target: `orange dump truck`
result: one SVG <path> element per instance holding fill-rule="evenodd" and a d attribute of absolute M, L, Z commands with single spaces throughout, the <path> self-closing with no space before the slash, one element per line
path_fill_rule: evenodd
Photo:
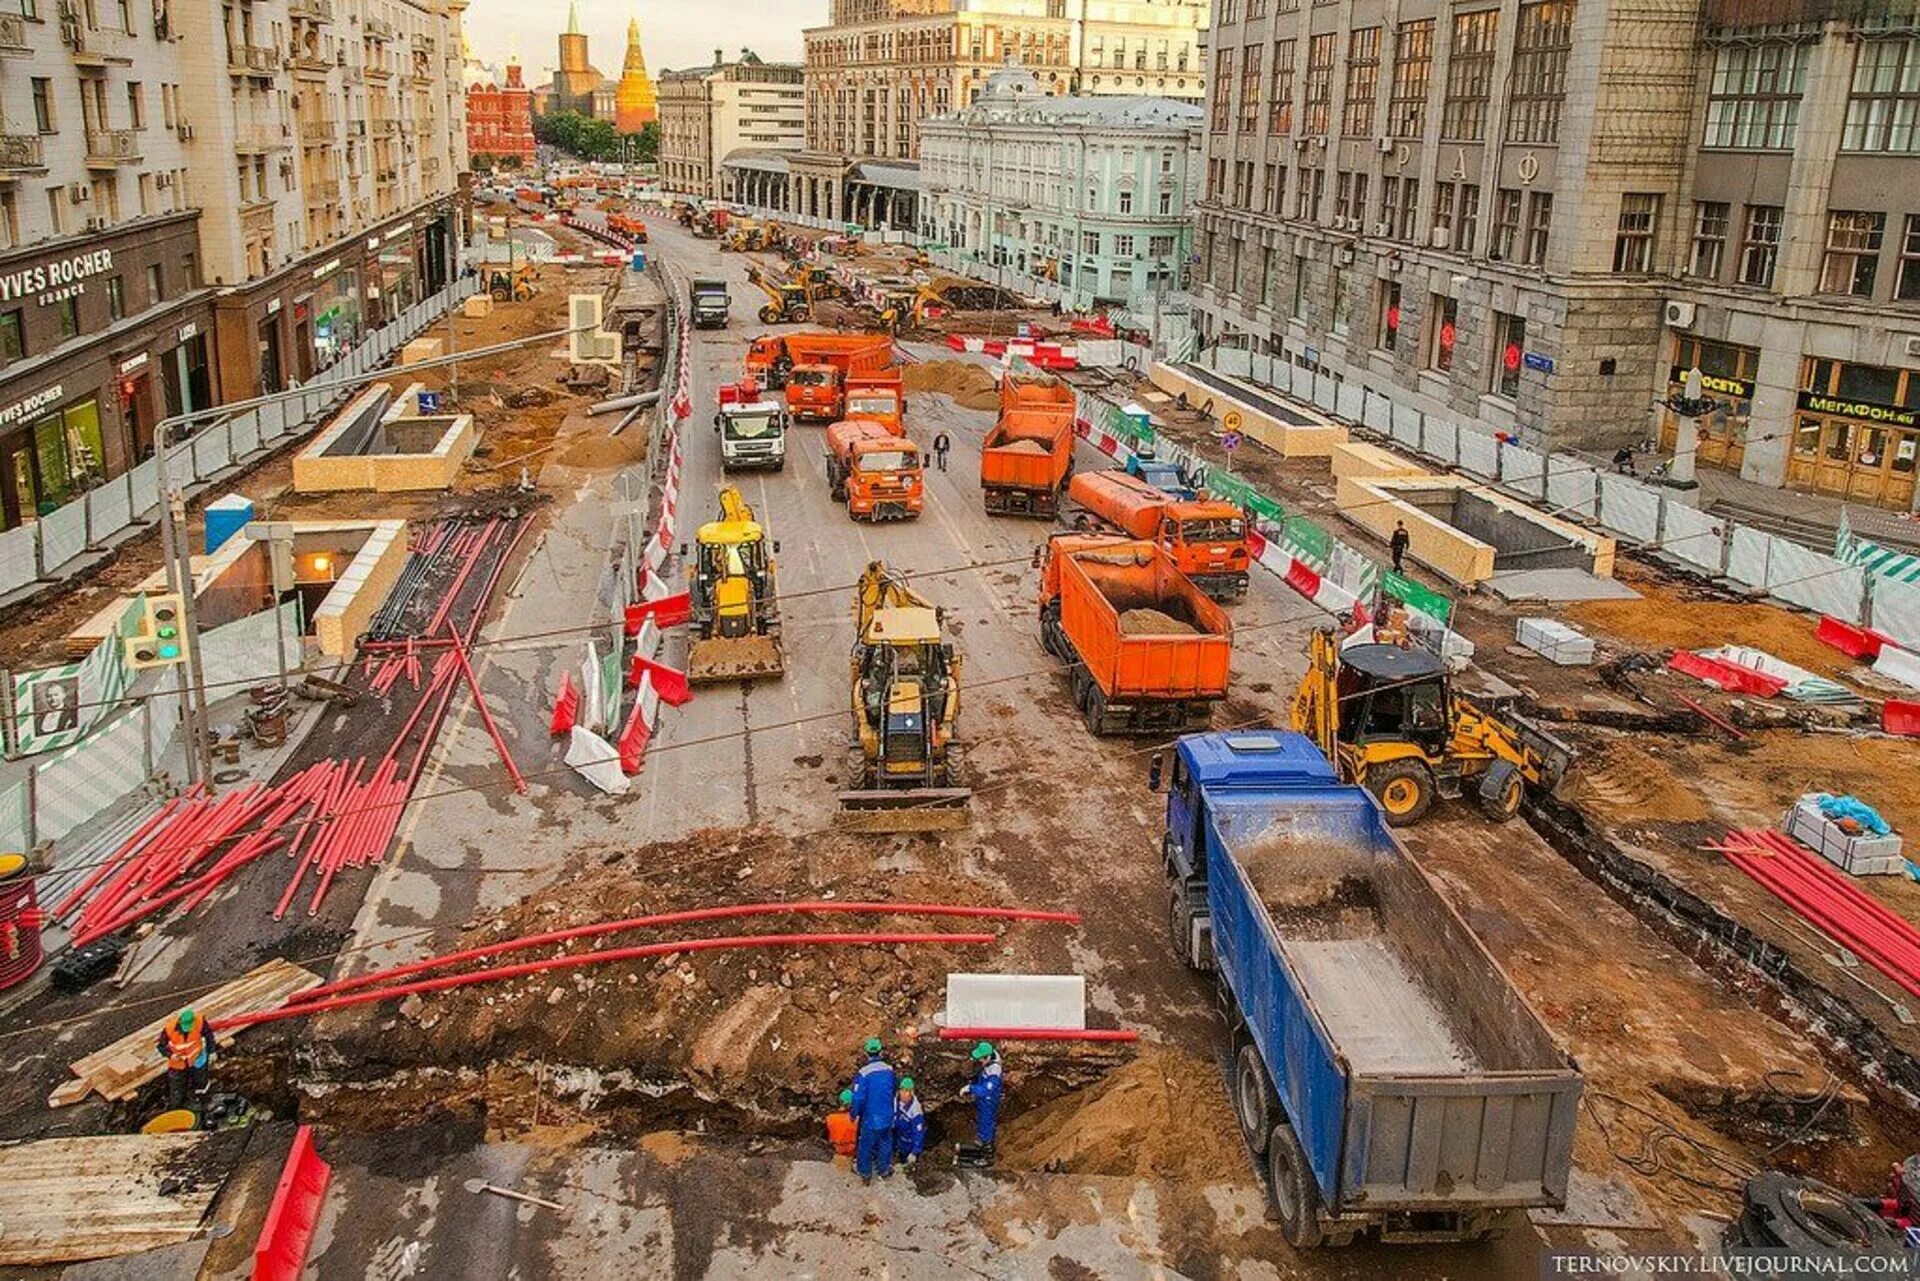
<path fill-rule="evenodd" d="M 645 243 L 649 240 L 645 221 L 638 217 L 621 211 L 608 215 L 607 222 L 609 230 L 616 234 L 624 235 L 636 243 Z"/>
<path fill-rule="evenodd" d="M 837 501 L 845 501 L 850 518 L 876 521 L 914 519 L 923 509 L 923 463 L 916 444 L 892 432 L 886 424 L 865 419 L 850 419 L 833 424 L 826 435 L 826 464 L 831 496 Z"/>
<path fill-rule="evenodd" d="M 1083 510 L 1074 522 L 1083 528 L 1093 523 L 1160 544 L 1172 558 L 1176 566 L 1202 590 L 1217 600 L 1240 600 L 1247 594 L 1251 559 L 1243 513 L 1230 503 L 1214 500 L 1180 501 L 1136 477 L 1118 470 L 1108 469 L 1074 475 L 1068 488 L 1069 498 Z"/>
<path fill-rule="evenodd" d="M 1039 595 L 1042 646 L 1066 664 L 1075 702 L 1093 734 L 1181 733 L 1207 728 L 1212 705 L 1228 693 L 1233 628 L 1225 611 L 1180 571 L 1165 550 L 1149 541 L 1112 535 L 1076 533 L 1054 534 L 1045 550 Z"/>
<path fill-rule="evenodd" d="M 1051 517 L 1058 511 L 1059 492 L 1072 471 L 1076 404 L 1073 389 L 1054 379 L 1038 379 L 1009 372 L 1002 380 L 1000 418 L 982 443 L 981 478 L 985 508 L 989 514 L 1021 514 Z"/>
<path fill-rule="evenodd" d="M 882 424 L 895 436 L 905 436 L 905 395 L 902 375 L 898 367 L 891 367 L 877 372 L 848 378 L 846 382 L 844 417 L 848 419 L 861 419 Z"/>
<path fill-rule="evenodd" d="M 826 333 L 803 333 L 758 338 L 749 345 L 745 373 L 769 389 L 784 389 L 789 413 L 798 421 L 834 422 L 844 418 L 848 383 L 875 376 L 897 378 L 892 339 L 884 335 L 853 335 Z"/>

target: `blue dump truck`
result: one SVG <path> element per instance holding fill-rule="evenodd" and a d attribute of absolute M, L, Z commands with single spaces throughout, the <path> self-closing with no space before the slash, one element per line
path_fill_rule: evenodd
<path fill-rule="evenodd" d="M 1343 783 L 1308 738 L 1292 732 L 1256 730 L 1185 736 L 1174 748 L 1170 780 L 1155 776 L 1169 791 L 1164 849 L 1174 946 L 1191 968 L 1214 972 L 1232 1037 L 1228 1087 L 1246 1141 L 1267 1175 L 1272 1202 L 1285 1235 L 1297 1248 L 1343 1244 L 1372 1229 L 1386 1242 L 1478 1240 L 1497 1234 L 1518 1210 L 1565 1205 L 1582 1077 L 1499 966 L 1389 829 L 1367 790 Z"/>

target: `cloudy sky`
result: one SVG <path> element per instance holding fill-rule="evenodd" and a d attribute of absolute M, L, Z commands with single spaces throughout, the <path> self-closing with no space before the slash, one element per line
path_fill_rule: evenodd
<path fill-rule="evenodd" d="M 802 28 L 825 23 L 829 0 L 578 0 L 581 27 L 588 35 L 592 62 L 605 74 L 617 76 L 623 61 L 628 20 L 636 15 L 641 23 L 642 43 L 650 71 L 709 63 L 717 46 L 733 58 L 744 43 L 766 60 L 800 60 Z M 530 71 L 530 82 L 538 82 L 557 59 L 556 37 L 566 24 L 567 0 L 473 0 L 463 19 L 469 43 L 477 57 L 489 63 L 502 62 L 513 52 Z"/>

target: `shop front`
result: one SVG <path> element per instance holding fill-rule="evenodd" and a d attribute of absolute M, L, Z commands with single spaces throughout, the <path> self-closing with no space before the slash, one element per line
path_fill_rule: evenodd
<path fill-rule="evenodd" d="M 362 331 L 364 314 L 361 292 L 361 270 L 335 259 L 314 271 L 315 283 L 312 292 L 294 301 L 294 320 L 298 343 L 311 349 L 314 370 L 323 370 L 340 359 L 358 343 Z"/>
<path fill-rule="evenodd" d="M 1697 464 L 1739 472 L 1744 460 L 1760 355 L 1755 348 L 1688 338 L 1679 341 L 1669 371 L 1668 398 L 1684 395 L 1687 375 L 1695 367 L 1702 372 L 1702 395 L 1717 403 L 1714 410 L 1700 419 Z M 1670 453 L 1678 441 L 1678 420 L 1670 410 L 1661 411 L 1661 447 Z"/>
<path fill-rule="evenodd" d="M 1803 360 L 1787 474 L 1787 486 L 1897 510 L 1912 510 L 1914 503 L 1916 463 L 1920 450 L 1920 370 L 1890 368 L 1814 358 Z"/>
<path fill-rule="evenodd" d="M 80 391 L 56 384 L 33 395 L 0 408 L 0 502 L 8 530 L 43 516 L 107 478 L 105 438 L 98 390 Z"/>

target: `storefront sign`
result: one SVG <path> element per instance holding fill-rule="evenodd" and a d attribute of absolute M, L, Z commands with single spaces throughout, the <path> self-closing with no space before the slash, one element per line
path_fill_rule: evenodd
<path fill-rule="evenodd" d="M 1719 375 L 1703 373 L 1701 377 L 1702 391 L 1748 400 L 1754 398 L 1755 386 L 1754 381 Z M 1670 367 L 1670 384 L 1683 385 L 1691 371 L 1676 364 Z"/>
<path fill-rule="evenodd" d="M 9 425 L 36 414 L 42 410 L 56 404 L 64 397 L 64 387 L 57 384 L 0 410 L 0 426 Z"/>
<path fill-rule="evenodd" d="M 82 293 L 86 278 L 112 270 L 112 252 L 109 248 L 23 267 L 0 275 L 0 304 L 36 296 L 40 305 L 48 305 Z"/>
<path fill-rule="evenodd" d="M 118 366 L 118 372 L 123 376 L 130 375 L 146 367 L 149 362 L 149 353 L 141 352 L 130 358 L 121 362 Z"/>
<path fill-rule="evenodd" d="M 318 281 L 335 271 L 341 266 L 342 259 L 336 258 L 313 270 L 311 279 Z"/>
<path fill-rule="evenodd" d="M 1801 410 L 1816 413 L 1834 414 L 1897 427 L 1910 428 L 1920 425 L 1920 409 L 1849 400 L 1820 393 L 1803 390 L 1798 395 L 1798 406 Z"/>
<path fill-rule="evenodd" d="M 270 317 L 279 314 L 282 308 L 282 300 L 278 298 L 270 299 L 266 308 L 266 315 Z"/>
<path fill-rule="evenodd" d="M 197 322 L 191 322 L 180 327 L 177 332 L 179 342 L 188 342 L 198 334 Z"/>

